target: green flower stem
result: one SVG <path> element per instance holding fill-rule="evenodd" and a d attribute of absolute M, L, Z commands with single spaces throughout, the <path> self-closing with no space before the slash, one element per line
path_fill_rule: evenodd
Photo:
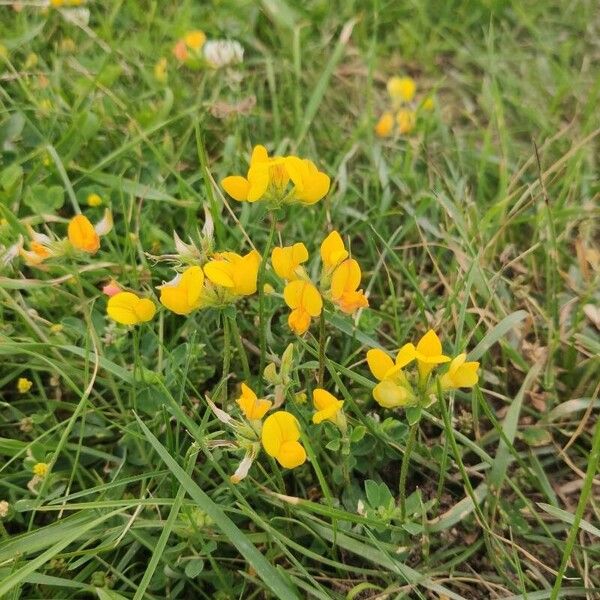
<path fill-rule="evenodd" d="M 258 391 L 259 397 L 262 393 L 263 385 L 263 379 L 262 375 L 265 367 L 266 359 L 266 333 L 264 287 L 264 283 L 266 264 L 269 256 L 275 233 L 275 219 L 271 217 L 270 229 L 267 241 L 259 268 L 258 275 L 259 311 L 259 336 L 260 358 L 259 368 Z"/>
<path fill-rule="evenodd" d="M 229 317 L 229 323 L 230 329 L 233 335 L 240 358 L 242 364 L 242 368 L 245 380 L 248 382 L 250 379 L 250 372 L 248 359 L 243 343 L 240 331 L 235 318 L 233 317 Z"/>
<path fill-rule="evenodd" d="M 323 308 L 320 315 L 319 326 L 319 355 L 318 362 L 319 360 L 318 373 L 318 383 L 319 387 L 323 387 L 324 378 L 325 362 L 325 312 Z"/>
<path fill-rule="evenodd" d="M 418 429 L 418 423 L 410 426 L 408 439 L 402 461 L 400 474 L 399 487 L 400 511 L 400 519 L 405 520 L 406 510 L 405 506 L 406 502 L 406 483 L 410 458 L 413 451 Z"/>
<path fill-rule="evenodd" d="M 227 378 L 230 370 L 231 352 L 229 322 L 225 314 L 222 314 L 223 336 L 223 356 L 222 379 L 222 396 L 223 400 L 226 400 L 228 394 L 227 389 Z"/>

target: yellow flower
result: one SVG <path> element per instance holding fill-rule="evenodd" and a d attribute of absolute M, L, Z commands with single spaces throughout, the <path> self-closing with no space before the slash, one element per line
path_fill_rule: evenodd
<path fill-rule="evenodd" d="M 320 315 L 322 310 L 322 299 L 320 294 L 316 287 L 311 283 L 303 280 L 296 280 L 287 284 L 284 290 L 284 299 L 288 307 L 293 309 L 288 318 L 288 324 L 291 330 L 298 335 L 301 335 L 307 331 L 310 325 L 311 317 L 315 317 Z"/>
<path fill-rule="evenodd" d="M 375 132 L 377 136 L 382 137 L 387 137 L 391 134 L 394 124 L 394 117 L 390 112 L 386 112 L 382 114 L 375 127 Z"/>
<path fill-rule="evenodd" d="M 24 394 L 28 392 L 31 388 L 33 384 L 29 379 L 22 377 L 18 379 L 17 384 L 17 389 L 20 394 Z"/>
<path fill-rule="evenodd" d="M 360 308 L 368 307 L 368 300 L 362 291 L 356 291 L 361 282 L 361 270 L 357 261 L 353 259 L 346 259 L 337 267 L 333 273 L 331 281 L 331 296 L 334 303 L 338 305 L 341 310 L 346 313 L 351 314 Z"/>
<path fill-rule="evenodd" d="M 332 270 L 344 260 L 348 257 L 348 253 L 345 248 L 344 243 L 339 233 L 335 230 L 328 235 L 322 243 L 320 249 L 320 253 L 323 264 L 326 270 Z"/>
<path fill-rule="evenodd" d="M 416 115 L 414 111 L 409 109 L 401 109 L 397 112 L 396 119 L 398 126 L 398 130 L 400 134 L 408 134 L 414 129 L 416 120 Z"/>
<path fill-rule="evenodd" d="M 342 409 L 344 402 L 336 398 L 324 389 L 318 388 L 313 391 L 313 403 L 316 411 L 312 419 L 314 424 L 319 424 L 325 420 L 336 422 L 336 418 Z"/>
<path fill-rule="evenodd" d="M 204 280 L 204 274 L 201 267 L 197 266 L 190 266 L 172 280 L 158 287 L 160 291 L 160 302 L 168 309 L 180 315 L 186 315 L 190 313 L 201 306 Z"/>
<path fill-rule="evenodd" d="M 435 102 L 433 98 L 433 97 L 430 96 L 426 98 L 423 101 L 421 106 L 424 111 L 430 112 L 434 110 L 435 106 Z"/>
<path fill-rule="evenodd" d="M 81 214 L 77 215 L 71 219 L 68 225 L 68 239 L 72 246 L 78 250 L 92 254 L 96 253 L 100 247 L 100 236 L 106 235 L 113 227 L 112 213 L 107 208 L 103 219 L 94 227 L 87 217 Z"/>
<path fill-rule="evenodd" d="M 265 419 L 261 434 L 261 438 L 262 444 L 266 452 L 277 460 L 282 467 L 287 468 L 294 468 L 303 464 L 306 460 L 306 452 L 304 448 L 298 441 L 300 437 L 300 432 L 297 420 L 291 413 L 284 411 L 277 411 Z"/>
<path fill-rule="evenodd" d="M 478 376 L 479 362 L 466 362 L 466 353 L 461 353 L 453 359 L 450 363 L 448 371 L 440 378 L 441 385 L 444 390 L 455 389 L 465 387 L 473 387 L 478 381 Z"/>
<path fill-rule="evenodd" d="M 416 90 L 416 82 L 410 77 L 400 77 L 396 76 L 389 79 L 387 83 L 387 89 L 390 96 L 393 100 L 403 102 L 410 102 L 414 97 Z"/>
<path fill-rule="evenodd" d="M 147 298 L 141 298 L 135 294 L 130 292 L 120 292 L 109 298 L 107 305 L 107 313 L 110 318 L 118 323 L 126 325 L 134 325 L 150 321 L 154 316 L 156 311 L 156 307 L 153 301 Z"/>
<path fill-rule="evenodd" d="M 419 341 L 415 350 L 415 358 L 417 359 L 419 370 L 422 378 L 426 377 L 437 364 L 445 363 L 451 361 L 450 357 L 443 355 L 442 346 L 438 336 L 433 330 L 429 330 Z"/>
<path fill-rule="evenodd" d="M 39 462 L 34 465 L 32 469 L 33 473 L 37 476 L 41 478 L 42 478 L 46 477 L 49 471 L 49 466 L 48 464 L 43 462 Z"/>
<path fill-rule="evenodd" d="M 268 191 L 273 195 L 281 196 L 290 179 L 284 164 L 284 159 L 280 157 L 269 158 L 266 148 L 261 145 L 256 145 L 253 150 L 251 157 L 250 166 L 246 177 L 238 176 L 230 176 L 223 179 L 221 183 L 224 190 L 234 199 L 240 201 L 256 202 L 264 197 Z"/>
<path fill-rule="evenodd" d="M 200 30 L 194 30 L 186 33 L 183 39 L 185 43 L 189 48 L 193 50 L 197 50 L 201 49 L 204 44 L 206 40 L 206 36 L 204 32 Z"/>
<path fill-rule="evenodd" d="M 372 349 L 367 352 L 367 362 L 372 373 L 379 382 L 373 390 L 373 397 L 380 405 L 386 408 L 393 408 L 405 405 L 413 399 L 402 369 L 416 358 L 414 345 L 409 343 L 403 346 L 398 353 L 394 362 L 391 357 L 379 349 Z"/>
<path fill-rule="evenodd" d="M 89 207 L 96 207 L 101 205 L 102 203 L 102 199 L 99 195 L 95 193 L 90 193 L 87 197 L 86 201 Z"/>
<path fill-rule="evenodd" d="M 319 201 L 328 193 L 330 186 L 330 179 L 328 175 L 319 171 L 312 161 L 294 156 L 289 156 L 285 158 L 285 167 L 294 185 L 294 197 L 301 202 L 307 204 L 313 204 Z"/>
<path fill-rule="evenodd" d="M 168 76 L 167 72 L 168 64 L 167 59 L 164 57 L 162 57 L 155 63 L 153 71 L 154 77 L 159 83 L 166 83 Z"/>
<path fill-rule="evenodd" d="M 271 259 L 273 267 L 277 275 L 284 280 L 291 281 L 298 279 L 303 269 L 299 266 L 308 260 L 309 255 L 306 246 L 302 243 L 297 243 L 291 246 L 273 248 Z"/>
<path fill-rule="evenodd" d="M 241 385 L 241 396 L 236 401 L 246 418 L 250 420 L 259 420 L 263 418 L 266 413 L 272 406 L 272 402 L 265 399 L 258 399 L 253 390 L 243 383 Z"/>
<path fill-rule="evenodd" d="M 255 294 L 257 289 L 257 279 L 261 258 L 260 254 L 257 251 L 253 250 L 247 254 L 242 256 L 232 252 L 224 252 L 214 255 L 212 259 L 204 266 L 204 272 L 209 281 L 215 285 L 224 288 L 234 296 L 245 296 Z"/>

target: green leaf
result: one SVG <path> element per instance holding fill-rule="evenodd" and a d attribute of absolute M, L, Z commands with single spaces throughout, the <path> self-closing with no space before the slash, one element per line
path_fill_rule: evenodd
<path fill-rule="evenodd" d="M 48 187 L 41 185 L 32 185 L 27 191 L 24 198 L 24 202 L 35 214 L 50 214 L 61 208 L 64 203 L 64 192 L 62 187 L 58 186 L 52 186 Z"/>
<path fill-rule="evenodd" d="M 185 574 L 187 578 L 193 579 L 197 577 L 204 569 L 204 560 L 198 558 L 188 561 L 185 567 Z"/>
<path fill-rule="evenodd" d="M 545 503 L 537 502 L 537 505 L 543 510 L 549 514 L 570 525 L 573 525 L 576 516 L 572 513 Z M 595 536 L 600 538 L 600 529 L 590 523 L 582 518 L 579 522 L 579 528 Z"/>
<path fill-rule="evenodd" d="M 0 176 L 0 185 L 4 191 L 8 191 L 14 189 L 22 177 L 23 175 L 23 170 L 21 166 L 17 163 L 13 163 L 6 168 L 1 171 Z"/>
<path fill-rule="evenodd" d="M 364 425 L 357 425 L 352 431 L 350 438 L 351 442 L 354 443 L 361 441 L 366 433 L 367 429 Z"/>
<path fill-rule="evenodd" d="M 479 343 L 468 355 L 468 361 L 476 361 L 493 345 L 501 339 L 509 331 L 524 319 L 528 313 L 522 309 L 507 316 L 491 330 L 489 331 Z"/>
<path fill-rule="evenodd" d="M 410 406 L 405 409 L 406 414 L 409 425 L 413 426 L 419 423 L 422 413 L 422 408 L 419 406 Z"/>
<path fill-rule="evenodd" d="M 536 447 L 542 446 L 550 444 L 552 440 L 552 436 L 549 431 L 543 428 L 539 427 L 529 427 L 521 432 L 521 437 L 529 446 Z"/>

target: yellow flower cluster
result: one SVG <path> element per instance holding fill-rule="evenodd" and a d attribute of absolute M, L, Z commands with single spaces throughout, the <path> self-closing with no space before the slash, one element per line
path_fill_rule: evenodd
<path fill-rule="evenodd" d="M 404 77 L 394 76 L 387 81 L 387 90 L 390 100 L 390 108 L 381 115 L 375 127 L 375 133 L 380 137 L 387 137 L 393 134 L 406 135 L 412 132 L 415 128 L 419 109 L 429 111 L 433 109 L 433 100 L 430 96 L 426 98 L 419 104 L 415 105 L 416 83 L 411 77 L 403 76 Z"/>
<path fill-rule="evenodd" d="M 223 179 L 221 183 L 224 190 L 234 199 L 241 202 L 250 202 L 265 201 L 276 207 L 291 203 L 313 204 L 325 197 L 330 187 L 330 179 L 328 175 L 318 170 L 314 163 L 308 159 L 303 159 L 296 156 L 279 156 L 269 157 L 267 149 L 261 145 L 256 145 L 252 152 L 249 168 L 245 177 L 240 175 L 229 176 Z"/>
<path fill-rule="evenodd" d="M 441 341 L 433 330 L 429 330 L 416 345 L 408 343 L 401 347 L 394 361 L 384 350 L 372 349 L 367 352 L 367 360 L 370 370 L 378 382 L 373 391 L 373 397 L 382 407 L 389 408 L 415 405 L 437 393 L 438 383 L 443 391 L 465 387 L 473 387 L 478 381 L 479 363 L 466 361 L 466 354 L 461 354 L 453 359 L 443 354 Z M 402 369 L 416 360 L 418 368 L 418 379 L 412 382 Z M 450 362 L 448 370 L 432 382 L 430 376 L 435 366 Z"/>
<path fill-rule="evenodd" d="M 362 275 L 358 262 L 351 258 L 338 231 L 332 231 L 322 243 L 320 250 L 322 268 L 319 288 L 313 284 L 302 264 L 309 259 L 308 251 L 303 243 L 297 243 L 290 246 L 276 247 L 272 250 L 271 261 L 275 273 L 287 283 L 284 289 L 284 299 L 291 312 L 288 318 L 288 324 L 291 330 L 298 335 L 302 335 L 310 328 L 311 318 L 321 315 L 323 308 L 323 299 L 330 300 L 334 305 L 345 313 L 350 314 L 361 308 L 368 307 L 368 299 L 359 288 Z"/>

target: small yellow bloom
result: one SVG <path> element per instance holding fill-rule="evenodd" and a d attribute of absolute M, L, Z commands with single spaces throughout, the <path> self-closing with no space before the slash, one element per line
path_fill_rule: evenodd
<path fill-rule="evenodd" d="M 444 390 L 454 389 L 466 387 L 472 387 L 477 384 L 479 378 L 478 374 L 479 362 L 466 362 L 466 353 L 461 353 L 453 359 L 450 363 L 448 371 L 440 378 L 441 385 Z"/>
<path fill-rule="evenodd" d="M 87 196 L 86 201 L 88 206 L 92 207 L 96 207 L 101 205 L 102 203 L 102 199 L 99 195 L 95 193 L 92 193 Z"/>
<path fill-rule="evenodd" d="M 306 204 L 313 204 L 319 201 L 328 193 L 330 186 L 330 179 L 328 175 L 319 171 L 312 161 L 294 156 L 289 156 L 285 158 L 285 167 L 294 185 L 294 195 L 297 200 Z"/>
<path fill-rule="evenodd" d="M 387 137 L 391 134 L 394 124 L 394 116 L 390 112 L 386 112 L 382 114 L 375 127 L 375 132 L 377 136 L 382 137 Z"/>
<path fill-rule="evenodd" d="M 272 252 L 271 259 L 273 267 L 277 275 L 284 280 L 291 281 L 298 279 L 302 272 L 301 264 L 307 261 L 309 257 L 307 247 L 302 243 L 297 243 L 291 246 L 275 247 Z"/>
<path fill-rule="evenodd" d="M 155 63 L 153 71 L 154 77 L 159 83 L 166 83 L 168 76 L 167 72 L 168 64 L 167 59 L 164 57 L 162 57 Z"/>
<path fill-rule="evenodd" d="M 296 419 L 291 413 L 284 411 L 277 411 L 265 419 L 261 434 L 261 438 L 262 444 L 266 452 L 277 460 L 282 467 L 291 469 L 301 465 L 306 461 L 306 452 L 304 448 L 298 441 L 300 437 L 300 432 L 298 423 Z"/>
<path fill-rule="evenodd" d="M 416 82 L 410 77 L 400 77 L 396 76 L 389 79 L 387 83 L 387 89 L 392 100 L 403 102 L 410 102 L 414 97 L 416 90 Z"/>
<path fill-rule="evenodd" d="M 423 101 L 421 106 L 423 110 L 427 112 L 432 112 L 435 107 L 435 103 L 434 98 L 430 96 L 426 98 Z"/>
<path fill-rule="evenodd" d="M 325 420 L 329 420 L 335 423 L 337 415 L 342 409 L 344 402 L 335 398 L 332 394 L 321 388 L 318 388 L 313 391 L 313 403 L 316 411 L 312 419 L 314 424 L 319 424 Z"/>
<path fill-rule="evenodd" d="M 398 130 L 400 134 L 408 134 L 414 129 L 416 121 L 416 115 L 414 111 L 409 109 L 401 109 L 397 112 L 396 119 L 398 126 Z"/>
<path fill-rule="evenodd" d="M 150 321 L 155 315 L 156 307 L 153 301 L 147 298 L 141 298 L 135 294 L 130 292 L 120 292 L 109 298 L 107 305 L 107 313 L 110 318 L 118 323 L 126 325 L 136 325 L 141 323 Z"/>
<path fill-rule="evenodd" d="M 32 469 L 33 473 L 37 476 L 41 478 L 42 478 L 46 477 L 49 471 L 49 466 L 48 464 L 43 462 L 39 462 L 34 465 Z"/>
<path fill-rule="evenodd" d="M 320 315 L 322 310 L 322 299 L 320 294 L 316 287 L 311 283 L 303 280 L 296 280 L 287 284 L 284 290 L 284 299 L 288 307 L 293 309 L 288 318 L 288 324 L 291 330 L 298 335 L 301 335 L 307 331 L 310 325 L 311 317 L 315 317 Z"/>
<path fill-rule="evenodd" d="M 436 365 L 448 362 L 451 360 L 448 356 L 442 354 L 442 346 L 438 336 L 433 330 L 429 330 L 420 340 L 417 345 L 415 351 L 415 358 L 417 359 L 419 370 L 421 377 L 426 377 Z"/>
<path fill-rule="evenodd" d="M 413 398 L 409 389 L 406 378 L 402 370 L 407 365 L 415 359 L 415 350 L 414 345 L 409 343 L 404 345 L 397 354 L 395 362 L 386 353 L 379 349 L 372 349 L 367 352 L 367 360 L 370 370 L 379 382 L 373 390 L 373 397 L 380 405 L 386 408 L 394 408 L 405 405 Z"/>
<path fill-rule="evenodd" d="M 337 267 L 333 273 L 331 281 L 331 296 L 334 302 L 344 313 L 351 314 L 360 308 L 368 307 L 368 300 L 362 291 L 356 291 L 361 282 L 361 270 L 357 261 L 353 259 L 346 259 Z"/>
<path fill-rule="evenodd" d="M 20 394 L 24 394 L 26 393 L 32 388 L 33 382 L 26 378 L 23 378 L 23 377 L 18 379 L 17 384 L 17 389 Z"/>
<path fill-rule="evenodd" d="M 106 235 L 113 227 L 112 213 L 107 208 L 103 219 L 94 227 L 87 217 L 81 214 L 77 215 L 71 219 L 68 225 L 68 239 L 72 246 L 78 250 L 92 254 L 96 253 L 100 247 L 100 236 Z"/>
<path fill-rule="evenodd" d="M 62 332 L 64 328 L 62 324 L 58 323 L 57 323 L 50 325 L 50 331 L 53 333 L 57 334 Z"/>
<path fill-rule="evenodd" d="M 215 255 L 204 267 L 204 272 L 208 280 L 215 285 L 224 288 L 229 292 L 235 296 L 246 296 L 256 293 L 257 287 L 257 279 L 261 258 L 260 254 L 257 251 L 253 250 L 247 254 L 242 256 L 232 252 L 223 252 Z"/>
<path fill-rule="evenodd" d="M 169 282 L 157 287 L 160 291 L 160 302 L 168 309 L 180 315 L 186 315 L 199 308 L 202 304 L 202 299 L 204 280 L 204 274 L 201 267 L 197 266 L 191 266 L 186 269 Z"/>
<path fill-rule="evenodd" d="M 204 44 L 206 40 L 206 36 L 204 32 L 200 30 L 194 30 L 186 33 L 183 39 L 185 43 L 190 49 L 195 50 L 200 50 Z"/>
<path fill-rule="evenodd" d="M 241 383 L 241 396 L 236 401 L 246 418 L 250 420 L 259 420 L 263 418 L 266 413 L 272 406 L 272 402 L 265 399 L 259 399 L 252 389 L 248 387 L 245 383 Z"/>
<path fill-rule="evenodd" d="M 322 243 L 320 249 L 320 253 L 323 264 L 326 270 L 332 270 L 348 257 L 348 253 L 345 248 L 344 243 L 339 233 L 335 230 L 328 235 Z"/>

